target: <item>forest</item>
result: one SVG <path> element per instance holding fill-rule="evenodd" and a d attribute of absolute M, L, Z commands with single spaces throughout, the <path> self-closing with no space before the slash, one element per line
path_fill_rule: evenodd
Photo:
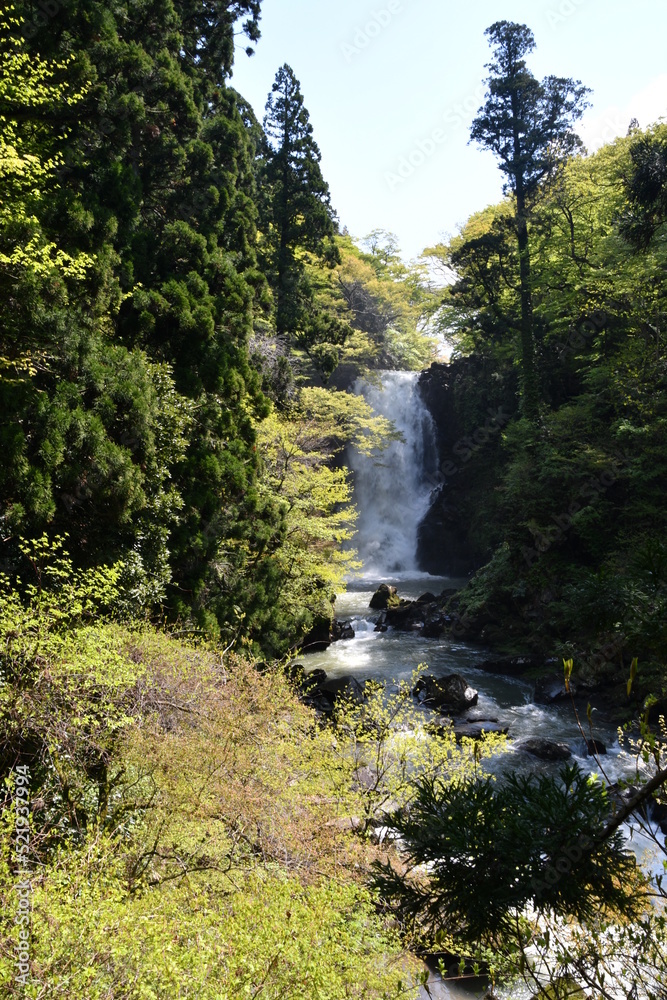
<path fill-rule="evenodd" d="M 574 132 L 588 100 L 582 83 L 553 76 L 539 82 L 527 68 L 535 42 L 529 27 L 499 20 L 486 31 L 493 58 L 470 140 L 495 155 L 505 186 L 502 200 L 473 214 L 454 237 L 407 263 L 391 231 L 351 234 L 335 212 L 302 87 L 289 64 L 278 68 L 262 122 L 231 82 L 235 53 L 260 43 L 260 0 L 120 0 L 112 5 L 82 0 L 15 1 L 0 12 L 0 765 L 1 995 L 99 1000 L 425 998 L 445 976 L 491 997 L 660 998 L 667 989 L 667 933 L 661 877 L 636 860 L 622 831 L 633 816 L 646 822 L 664 856 L 667 812 L 667 356 L 667 124 L 638 127 L 590 154 Z M 434 578 L 466 577 L 430 604 L 437 641 L 484 650 L 510 668 L 525 657 L 530 684 L 556 671 L 584 736 L 592 735 L 593 711 L 611 720 L 634 772 L 613 785 L 573 764 L 529 775 L 502 770 L 513 749 L 505 731 L 462 739 L 424 712 L 415 694 L 429 687 L 421 664 L 409 681 L 343 689 L 324 712 L 303 650 L 338 637 L 337 601 L 361 567 L 351 451 L 378 465 L 402 433 L 357 387 L 381 385 L 386 372 L 413 372 L 437 433 L 428 512 L 419 529 L 419 568 Z M 416 608 L 389 592 L 385 621 Z"/>

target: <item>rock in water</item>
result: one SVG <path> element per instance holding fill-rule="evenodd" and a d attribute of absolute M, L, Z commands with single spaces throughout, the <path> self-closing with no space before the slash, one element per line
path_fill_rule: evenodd
<path fill-rule="evenodd" d="M 440 638 L 445 632 L 448 626 L 451 622 L 451 618 L 445 614 L 437 614 L 431 615 L 427 615 L 421 634 L 426 638 Z"/>
<path fill-rule="evenodd" d="M 483 739 L 484 734 L 491 734 L 508 735 L 508 727 L 496 721 L 486 720 L 480 720 L 475 722 L 466 722 L 455 725 L 454 730 L 456 740 L 460 741 L 465 738 L 471 739 L 475 741 L 479 741 Z"/>
<path fill-rule="evenodd" d="M 564 678 L 562 673 L 539 678 L 536 682 L 534 700 L 536 704 L 545 705 L 549 705 L 568 700 L 577 692 L 574 683 L 570 682 L 569 689 L 565 684 Z"/>
<path fill-rule="evenodd" d="M 571 759 L 572 752 L 569 746 L 565 744 L 538 737 L 534 737 L 517 744 L 517 749 L 524 751 L 541 760 L 548 761 L 561 761 Z"/>
<path fill-rule="evenodd" d="M 490 673 L 497 673 L 505 676 L 514 677 L 520 677 L 529 671 L 540 668 L 545 665 L 543 659 L 532 655 L 525 655 L 521 656 L 508 656 L 487 660 L 481 663 L 477 664 L 477 668 Z M 563 679 L 561 674 L 560 681 L 562 686 Z"/>
<path fill-rule="evenodd" d="M 332 642 L 350 640 L 355 638 L 355 632 L 350 622 L 345 622 L 337 620 L 334 620 L 332 628 Z"/>
<path fill-rule="evenodd" d="M 376 591 L 373 596 L 370 603 L 370 608 L 374 610 L 386 610 L 389 604 L 390 599 L 396 597 L 397 593 L 397 588 L 385 584 L 381 584 Z"/>
<path fill-rule="evenodd" d="M 466 680 L 458 674 L 453 674 L 439 679 L 429 675 L 419 679 L 413 693 L 420 702 L 439 711 L 450 711 L 456 714 L 461 714 L 476 705 L 478 701 L 478 692 L 469 686 Z"/>

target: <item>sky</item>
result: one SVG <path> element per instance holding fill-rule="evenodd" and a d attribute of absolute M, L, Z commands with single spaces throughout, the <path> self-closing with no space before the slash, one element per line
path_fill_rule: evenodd
<path fill-rule="evenodd" d="M 261 35 L 254 57 L 247 58 L 240 38 L 232 84 L 249 100 L 261 121 L 277 68 L 287 62 L 297 75 L 322 156 L 322 167 L 340 223 L 358 240 L 376 228 L 395 233 L 405 259 L 416 258 L 424 248 L 455 234 L 470 215 L 501 198 L 502 179 L 492 154 L 468 143 L 470 123 L 484 100 L 485 65 L 491 53 L 483 31 L 497 19 L 526 23 L 534 33 L 537 48 L 527 60 L 538 79 L 550 74 L 578 79 L 593 91 L 580 131 L 590 151 L 626 132 L 633 116 L 643 127 L 667 115 L 667 2 L 663 0 L 359 0 L 263 0 Z"/>

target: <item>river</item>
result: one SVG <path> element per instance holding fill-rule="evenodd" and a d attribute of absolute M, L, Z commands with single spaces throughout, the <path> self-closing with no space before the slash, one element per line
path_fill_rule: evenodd
<path fill-rule="evenodd" d="M 587 772 L 600 772 L 600 763 L 589 756 L 571 704 L 539 705 L 534 703 L 534 686 L 528 682 L 482 671 L 479 665 L 492 655 L 492 651 L 448 638 L 427 639 L 414 632 L 374 630 L 380 614 L 369 609 L 370 599 L 380 582 L 396 586 L 400 597 L 414 600 L 426 592 L 438 595 L 445 589 L 464 585 L 464 580 L 422 574 L 416 564 L 417 528 L 428 509 L 436 457 L 435 427 L 418 394 L 416 374 L 394 372 L 383 375 L 382 386 L 357 385 L 377 412 L 393 419 L 404 440 L 394 443 L 375 461 L 356 452 L 347 457 L 354 474 L 355 497 L 359 510 L 357 547 L 364 566 L 336 602 L 336 618 L 351 622 L 355 638 L 332 644 L 326 652 L 310 654 L 303 659 L 307 671 L 322 667 L 329 677 L 353 677 L 362 682 L 374 678 L 388 685 L 410 678 L 418 664 L 427 664 L 429 673 L 439 677 L 458 672 L 479 692 L 479 702 L 473 713 L 475 717 L 497 719 L 507 727 L 512 743 L 535 736 L 568 743 L 575 761 Z M 621 751 L 615 727 L 594 713 L 594 737 L 605 744 L 609 753 L 601 759 L 605 779 L 611 782 L 634 775 L 633 761 Z M 430 995 L 438 1000 L 464 1000 L 483 995 L 487 986 L 477 981 L 464 985 L 443 981 L 435 974 Z M 544 763 L 520 750 L 511 750 L 499 766 L 525 772 L 556 771 L 559 765 Z M 662 861 L 653 843 L 629 827 L 625 830 L 644 865 L 657 871 Z M 512 997 L 518 1000 L 520 994 L 513 990 Z"/>

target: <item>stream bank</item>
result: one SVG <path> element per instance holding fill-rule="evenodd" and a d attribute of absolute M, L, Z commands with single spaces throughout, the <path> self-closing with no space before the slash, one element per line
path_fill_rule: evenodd
<path fill-rule="evenodd" d="M 352 681 L 360 692 L 367 680 L 379 681 L 391 692 L 402 682 L 409 681 L 418 665 L 426 663 L 428 675 L 439 678 L 460 674 L 478 694 L 476 704 L 456 717 L 456 725 L 466 725 L 480 719 L 495 720 L 509 734 L 510 752 L 485 765 L 487 770 L 500 774 L 508 770 L 526 774 L 556 774 L 563 761 L 541 759 L 521 747 L 532 740 L 567 746 L 571 760 L 587 773 L 602 773 L 608 783 L 636 778 L 634 759 L 624 754 L 614 722 L 600 712 L 593 712 L 594 726 L 591 736 L 607 752 L 598 759 L 590 754 L 586 736 L 582 735 L 570 700 L 557 699 L 549 704 L 536 703 L 536 682 L 525 676 L 510 676 L 488 670 L 493 654 L 489 648 L 445 635 L 432 640 L 417 631 L 389 626 L 385 632 L 376 630 L 384 612 L 369 607 L 377 586 L 369 577 L 350 582 L 349 590 L 336 601 L 336 615 L 350 625 L 353 637 L 335 642 L 327 649 L 300 657 L 307 677 L 324 671 L 333 688 L 340 688 Z M 416 601 L 425 592 L 437 593 L 458 587 L 460 579 L 427 576 L 414 571 L 386 581 L 406 600 Z M 429 995 L 437 1000 L 469 1000 L 483 997 L 489 984 L 479 980 L 443 981 L 434 970 L 434 983 L 421 996 L 425 1000 Z M 625 834 L 642 865 L 653 872 L 660 869 L 662 858 L 657 855 L 655 845 L 635 826 L 626 825 Z M 421 709 L 430 722 L 438 719 L 438 714 L 425 704 Z M 580 705 L 580 716 L 586 726 L 586 704 Z M 513 990 L 511 999 L 518 1000 L 520 994 Z"/>

